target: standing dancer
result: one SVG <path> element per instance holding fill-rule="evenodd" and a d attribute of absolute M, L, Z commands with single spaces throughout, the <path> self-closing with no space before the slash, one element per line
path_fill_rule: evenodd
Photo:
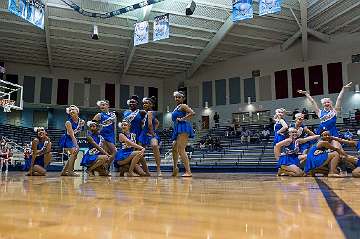
<path fill-rule="evenodd" d="M 188 139 L 194 137 L 194 133 L 191 122 L 188 121 L 196 114 L 188 105 L 184 104 L 185 97 L 185 93 L 181 91 L 177 91 L 173 94 L 177 105 L 172 114 L 172 120 L 174 125 L 173 130 L 172 138 L 173 142 L 172 150 L 173 158 L 173 172 L 172 176 L 177 176 L 179 171 L 178 166 L 178 160 L 179 154 L 185 168 L 185 173 L 181 176 L 186 177 L 191 177 L 192 175 L 190 167 L 189 159 L 185 149 L 188 143 Z"/>
<path fill-rule="evenodd" d="M 10 152 L 9 148 L 5 139 L 3 138 L 0 143 L 0 173 L 2 172 L 3 164 L 5 163 L 6 170 L 4 171 L 7 172 L 8 172 L 8 162 L 10 154 Z"/>
<path fill-rule="evenodd" d="M 123 115 L 125 120 L 131 124 L 130 132 L 136 135 L 136 140 L 138 141 L 140 134 L 141 134 L 143 122 L 146 112 L 138 109 L 139 98 L 137 95 L 133 95 L 127 102 L 128 106 L 129 106 L 129 110 L 126 110 Z"/>
<path fill-rule="evenodd" d="M 340 160 L 340 156 L 347 156 L 343 149 L 341 148 L 334 147 L 333 140 L 329 131 L 324 131 L 321 135 L 321 139 L 313 146 L 310 149 L 307 155 L 304 172 L 313 176 L 318 172 L 323 172 L 324 167 L 327 172 L 327 166 L 329 169 L 328 177 L 342 177 L 337 170 L 337 166 Z"/>
<path fill-rule="evenodd" d="M 82 119 L 79 118 L 79 109 L 76 105 L 71 105 L 65 110 L 68 115 L 68 119 L 65 124 L 66 131 L 60 140 L 60 147 L 66 152 L 70 155 L 70 156 L 62 171 L 61 176 L 80 176 L 74 172 L 74 164 L 77 158 L 79 150 L 79 146 L 77 141 L 76 134 L 80 132 L 85 123 Z"/>
<path fill-rule="evenodd" d="M 100 109 L 101 113 L 96 114 L 94 118 L 93 117 L 93 121 L 98 122 L 99 122 L 102 127 L 100 134 L 104 139 L 103 145 L 105 150 L 107 151 L 109 155 L 113 155 L 116 151 L 115 142 L 115 132 L 116 116 L 115 112 L 109 112 L 109 101 L 107 100 L 101 100 L 97 102 L 97 105 Z M 108 162 L 109 165 L 112 162 Z"/>
<path fill-rule="evenodd" d="M 144 110 L 139 110 L 138 108 L 139 98 L 137 95 L 133 95 L 127 102 L 128 106 L 129 106 L 129 110 L 126 110 L 123 115 L 123 119 L 130 123 L 131 124 L 130 133 L 132 133 L 136 135 L 136 143 L 140 142 L 139 141 L 139 137 L 141 133 L 143 125 L 143 123 L 146 113 Z M 144 158 L 145 157 L 142 157 L 139 162 L 142 166 L 142 170 L 146 173 L 147 176 L 151 176 L 146 162 Z M 157 120 L 155 128 L 156 129 L 159 123 Z"/>
<path fill-rule="evenodd" d="M 137 175 L 134 172 L 136 166 L 140 159 L 144 157 L 145 148 L 137 144 L 136 143 L 136 135 L 130 132 L 130 125 L 129 121 L 123 120 L 119 126 L 122 130 L 122 133 L 119 134 L 119 140 L 121 143 L 121 147 L 116 153 L 114 161 L 114 165 L 116 168 L 129 166 L 128 172 L 128 176 L 132 177 Z M 143 171 L 139 174 L 142 176 L 147 176 Z M 122 169 L 119 176 L 123 176 Z"/>
<path fill-rule="evenodd" d="M 89 176 L 95 176 L 94 171 L 98 171 L 101 177 L 102 176 L 107 176 L 107 173 L 106 175 L 102 175 L 102 172 L 104 168 L 103 165 L 105 165 L 109 160 L 110 156 L 101 146 L 101 144 L 103 140 L 99 132 L 99 127 L 98 123 L 91 121 L 87 121 L 87 125 L 89 128 L 89 130 L 87 138 L 88 146 L 88 150 L 83 157 L 80 165 L 88 168 L 87 169 L 86 171 Z"/>
<path fill-rule="evenodd" d="M 31 164 L 27 176 L 46 176 L 46 168 L 50 162 L 51 160 L 51 147 L 52 145 L 50 140 L 44 128 L 42 127 L 36 127 L 35 126 L 34 131 L 37 135 L 37 137 L 32 141 L 31 146 L 32 144 L 32 149 Z"/>
<path fill-rule="evenodd" d="M 274 146 L 279 142 L 285 139 L 286 137 L 285 135 L 288 129 L 288 126 L 285 120 L 284 119 L 284 115 L 286 111 L 284 108 L 279 108 L 281 109 L 276 109 L 274 117 L 275 124 L 274 125 L 274 140 L 273 144 Z"/>
<path fill-rule="evenodd" d="M 338 137 L 339 135 L 336 125 L 337 115 L 337 113 L 341 111 L 341 106 L 344 93 L 346 88 L 350 88 L 352 83 L 353 82 L 351 82 L 344 86 L 343 87 L 338 96 L 336 102 L 335 107 L 333 107 L 333 103 L 330 98 L 325 98 L 321 99 L 321 102 L 323 106 L 323 108 L 321 111 L 316 102 L 310 95 L 307 91 L 302 90 L 298 90 L 298 93 L 303 94 L 305 95 L 307 99 L 309 99 L 318 117 L 320 118 L 321 122 L 318 129 L 316 130 L 316 134 L 321 134 L 319 133 L 325 130 L 325 131 L 329 131 L 331 137 L 332 136 Z M 341 144 L 337 141 L 332 141 L 334 147 L 341 148 Z"/>
<path fill-rule="evenodd" d="M 146 112 L 144 127 L 143 128 L 139 138 L 139 142 L 144 146 L 148 146 L 151 145 L 156 163 L 157 167 L 157 176 L 161 176 L 160 163 L 160 153 L 159 148 L 160 138 L 157 134 L 155 130 L 156 130 L 156 115 L 154 111 L 152 111 L 156 101 L 156 97 L 153 97 L 149 98 L 144 98 L 143 101 L 143 107 Z"/>

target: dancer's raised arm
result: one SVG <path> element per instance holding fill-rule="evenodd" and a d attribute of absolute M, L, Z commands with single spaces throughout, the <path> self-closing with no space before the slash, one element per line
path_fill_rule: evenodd
<path fill-rule="evenodd" d="M 350 83 L 349 83 L 346 85 L 342 87 L 342 89 L 339 94 L 337 98 L 335 106 L 335 110 L 338 112 L 341 111 L 341 108 L 343 97 L 344 94 L 346 89 L 351 87 L 352 83 L 351 81 Z"/>
<path fill-rule="evenodd" d="M 319 116 L 320 116 L 320 109 L 317 104 L 315 100 L 313 98 L 309 93 L 309 92 L 302 90 L 298 90 L 297 92 L 306 96 L 307 100 L 308 98 L 309 100 L 313 106 L 314 109 L 316 114 Z"/>

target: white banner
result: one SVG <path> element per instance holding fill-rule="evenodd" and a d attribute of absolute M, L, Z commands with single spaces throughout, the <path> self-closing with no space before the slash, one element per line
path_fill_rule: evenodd
<path fill-rule="evenodd" d="M 9 12 L 10 12 L 22 18 L 36 26 L 42 29 L 44 29 L 44 23 L 45 7 L 43 3 L 39 0 L 34 0 L 30 1 L 24 0 L 9 0 L 8 8 Z"/>
<path fill-rule="evenodd" d="M 154 22 L 153 40 L 156 41 L 169 38 L 169 14 L 165 14 L 165 15 L 155 17 Z"/>
<path fill-rule="evenodd" d="M 149 25 L 148 21 L 144 21 L 144 22 L 137 23 L 135 24 L 134 37 L 134 46 L 135 46 L 148 43 L 149 41 Z"/>
<path fill-rule="evenodd" d="M 282 0 L 260 0 L 259 5 L 259 15 L 262 16 L 262 15 L 276 13 L 281 11 L 281 6 Z"/>

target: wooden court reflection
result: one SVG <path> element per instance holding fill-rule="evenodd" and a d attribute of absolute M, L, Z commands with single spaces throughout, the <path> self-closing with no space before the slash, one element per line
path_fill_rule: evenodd
<path fill-rule="evenodd" d="M 237 174 L 195 174 L 193 178 L 152 177 L 148 178 L 69 178 L 59 177 L 54 173 L 45 178 L 38 177 L 28 178 L 19 173 L 11 173 L 6 177 L 2 174 L 0 190 L 0 238 L 135 238 L 287 238 L 344 238 L 343 234 L 326 202 L 314 178 L 279 178 L 272 175 Z M 342 179 L 349 182 L 341 184 L 342 188 L 349 192 L 346 199 L 358 213 L 360 208 L 360 200 L 358 189 L 358 182 L 353 179 Z M 330 184 L 339 184 L 334 180 L 328 179 Z M 356 191 L 356 198 L 351 198 L 352 191 Z"/>

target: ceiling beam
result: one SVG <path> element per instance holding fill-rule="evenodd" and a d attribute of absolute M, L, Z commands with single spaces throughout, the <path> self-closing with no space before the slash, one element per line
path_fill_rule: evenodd
<path fill-rule="evenodd" d="M 308 34 L 307 30 L 308 26 L 307 20 L 308 22 L 307 15 L 308 17 L 307 10 L 307 1 L 301 0 L 299 0 L 300 5 L 301 19 L 301 28 L 302 46 L 302 51 L 303 61 L 307 61 L 308 57 Z"/>
<path fill-rule="evenodd" d="M 125 76 L 129 69 L 134 56 L 136 50 L 136 46 L 134 44 L 134 37 L 132 37 L 127 53 L 125 58 L 123 72 L 121 78 L 122 78 Z M 145 8 L 143 16 L 136 22 L 140 22 L 148 20 L 153 6 L 151 5 L 146 7 Z M 135 34 L 133 30 L 133 35 Z"/>
<path fill-rule="evenodd" d="M 343 10 L 344 11 L 339 12 L 335 15 L 334 15 L 331 17 L 330 17 L 326 20 L 322 22 L 314 28 L 316 29 L 314 30 L 318 30 L 324 26 L 332 21 L 333 21 L 338 18 L 345 14 L 346 13 L 359 6 L 360 6 L 360 1 L 358 1 L 358 2 Z"/>
<path fill-rule="evenodd" d="M 329 34 L 331 34 L 345 27 L 346 26 L 347 26 L 353 22 L 358 20 L 359 18 L 360 20 L 360 15 L 359 15 L 355 17 L 354 17 L 347 21 L 342 24 L 339 25 L 335 27 L 330 31 L 329 30 Z"/>
<path fill-rule="evenodd" d="M 284 51 L 291 47 L 302 34 L 301 30 L 298 30 L 296 33 L 283 43 L 282 43 L 280 47 L 282 48 L 280 49 Z"/>
<path fill-rule="evenodd" d="M 49 1 L 46 1 L 45 4 L 45 11 L 44 22 L 45 34 L 45 38 L 47 50 L 49 66 L 50 73 L 53 72 L 52 63 L 52 55 L 51 51 L 50 36 L 50 32 L 49 27 L 50 29 L 49 21 L 48 16 L 49 18 L 49 11 L 47 3 Z"/>
<path fill-rule="evenodd" d="M 307 32 L 310 34 L 320 40 L 327 43 L 330 42 L 331 38 L 329 35 L 323 33 L 310 28 L 309 29 L 308 27 Z"/>
<path fill-rule="evenodd" d="M 319 6 L 317 11 L 312 11 L 312 9 L 310 9 L 313 6 L 309 6 L 309 16 L 308 19 L 311 20 L 320 14 L 323 13 L 330 8 L 343 1 L 344 0 L 325 0 L 327 1 L 321 0 L 323 1 L 316 1 L 316 4 L 317 2 Z M 314 3 L 313 5 L 315 5 Z"/>
<path fill-rule="evenodd" d="M 233 26 L 232 16 L 229 16 L 225 22 L 218 31 L 212 39 L 201 53 L 197 58 L 194 63 L 191 67 L 189 71 L 187 73 L 187 77 L 190 78 L 198 69 L 201 65 L 206 59 L 213 51 L 231 29 Z"/>
<path fill-rule="evenodd" d="M 241 33 L 241 35 L 234 33 L 229 33 L 226 35 L 231 36 L 232 36 L 240 38 L 244 38 L 252 40 L 257 40 L 267 42 L 274 43 L 278 44 L 283 42 L 283 41 L 275 39 L 268 38 L 255 36 L 246 35 L 242 35 Z"/>

